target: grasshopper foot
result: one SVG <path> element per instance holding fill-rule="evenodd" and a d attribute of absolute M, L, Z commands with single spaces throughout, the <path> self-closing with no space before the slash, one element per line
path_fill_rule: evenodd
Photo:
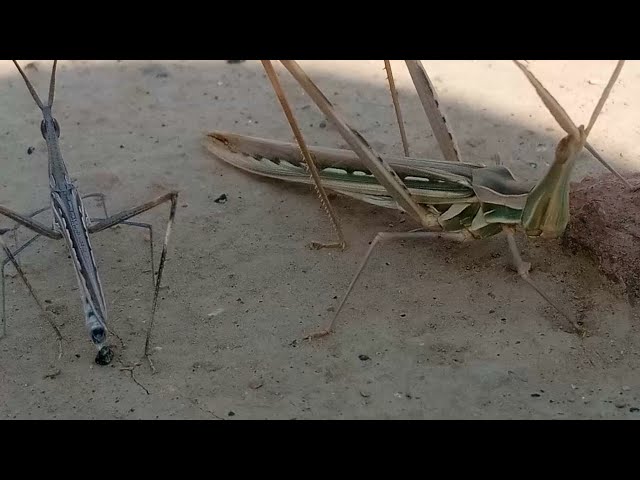
<path fill-rule="evenodd" d="M 324 337 L 330 335 L 332 331 L 328 330 L 322 330 L 318 332 L 315 332 L 305 337 L 305 340 L 311 341 L 311 340 Z"/>

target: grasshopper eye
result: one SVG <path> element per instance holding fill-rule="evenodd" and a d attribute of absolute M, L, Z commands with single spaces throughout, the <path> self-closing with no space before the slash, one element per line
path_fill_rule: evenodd
<path fill-rule="evenodd" d="M 56 119 L 54 117 L 53 121 L 55 132 L 57 137 L 60 137 L 60 128 L 58 123 Z"/>
<path fill-rule="evenodd" d="M 46 137 L 46 125 L 44 120 L 42 120 L 40 126 L 41 133 L 43 137 Z"/>

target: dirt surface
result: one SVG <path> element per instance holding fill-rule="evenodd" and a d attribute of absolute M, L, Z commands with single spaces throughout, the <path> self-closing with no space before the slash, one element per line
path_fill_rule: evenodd
<path fill-rule="evenodd" d="M 147 232 L 123 225 L 92 237 L 113 327 L 124 342 L 110 367 L 94 365 L 95 351 L 84 328 L 76 279 L 62 242 L 39 240 L 20 256 L 27 274 L 65 335 L 65 356 L 57 362 L 54 336 L 12 268 L 7 268 L 7 336 L 0 341 L 0 418 L 248 419 L 447 418 L 640 418 L 638 314 L 619 285 L 603 275 L 589 253 L 552 241 L 517 239 L 537 283 L 583 321 L 589 335 L 580 339 L 551 308 L 512 272 L 506 241 L 499 237 L 466 245 L 414 241 L 380 245 L 348 303 L 334 335 L 308 344 L 301 339 L 328 322 L 372 238 L 380 231 L 405 231 L 417 227 L 407 216 L 340 197 L 332 200 L 349 242 L 346 252 L 309 250 L 311 240 L 330 241 L 332 231 L 312 190 L 250 176 L 211 157 L 199 142 L 207 131 L 222 130 L 294 141 L 259 62 L 193 61 L 61 61 L 54 110 L 62 131 L 61 144 L 69 170 L 83 193 L 105 192 L 111 214 L 146 201 L 172 188 L 181 191 L 153 340 L 155 376 L 143 362 L 132 375 L 130 367 L 141 360 L 152 295 Z M 537 180 L 547 168 L 562 133 L 515 65 L 501 61 L 425 61 L 466 161 L 489 164 L 496 152 L 519 178 Z M 25 213 L 48 204 L 46 150 L 39 130 L 40 114 L 11 62 L 0 61 L 0 205 Z M 302 65 L 377 150 L 387 153 L 403 152 L 381 61 L 302 61 Z M 617 167 L 629 172 L 639 171 L 640 62 L 628 62 L 588 141 Z M 576 62 L 533 61 L 530 66 L 577 123 L 586 123 L 615 63 L 610 61 Z M 394 61 L 412 155 L 441 158 L 404 66 Z M 278 68 L 310 144 L 344 147 L 344 143 L 288 75 Z M 158 253 L 169 209 L 163 206 L 138 218 L 153 223 Z M 36 61 L 27 71 L 44 97 L 51 61 Z M 585 151 L 579 159 L 574 180 L 606 171 Z M 591 221 L 622 228 L 630 217 L 606 211 L 604 220 L 586 212 Z M 618 255 L 637 255 L 634 243 L 625 241 Z M 21 229 L 19 243 L 30 236 Z M 0 229 L 13 225 L 0 219 Z M 95 216 L 101 210 L 89 201 Z"/>
<path fill-rule="evenodd" d="M 632 189 L 621 188 L 621 181 L 613 174 L 590 176 L 572 186 L 571 207 L 571 220 L 564 237 L 566 247 L 580 250 L 590 256 L 599 267 L 600 271 L 609 278 L 623 287 L 631 304 L 635 307 L 640 297 L 640 252 L 636 246 L 640 237 L 640 197 L 636 188 L 640 183 L 640 173 L 624 176 L 632 184 Z"/>

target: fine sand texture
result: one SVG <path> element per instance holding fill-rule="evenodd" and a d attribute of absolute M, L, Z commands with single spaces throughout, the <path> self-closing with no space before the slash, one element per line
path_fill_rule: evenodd
<path fill-rule="evenodd" d="M 11 265 L 5 269 L 7 333 L 0 341 L 0 418 L 17 419 L 559 419 L 640 418 L 640 342 L 637 297 L 638 197 L 609 175 L 575 189 L 569 237 L 559 240 L 517 238 L 525 260 L 532 263 L 532 278 L 585 327 L 585 338 L 514 273 L 504 236 L 465 244 L 418 240 L 384 243 L 375 250 L 332 335 L 309 342 L 303 338 L 328 323 L 373 237 L 380 231 L 408 231 L 419 226 L 405 214 L 334 195 L 331 200 L 349 243 L 346 251 L 309 249 L 309 242 L 336 238 L 313 190 L 251 175 L 215 159 L 201 144 L 206 132 L 220 130 L 294 142 L 294 138 L 259 61 L 60 61 L 54 111 L 61 128 L 61 148 L 70 173 L 82 193 L 104 192 L 110 214 L 132 207 L 173 189 L 180 193 L 151 345 L 157 373 L 152 374 L 142 354 L 153 294 L 147 230 L 124 225 L 91 236 L 108 306 L 116 357 L 109 367 L 94 364 L 95 351 L 84 325 L 80 292 L 64 242 L 40 238 L 19 256 L 27 276 L 65 337 L 63 357 L 58 361 L 54 334 Z M 519 179 L 536 181 L 547 169 L 563 133 L 520 71 L 508 61 L 424 61 L 425 67 L 435 85 L 465 161 L 490 165 L 496 153 Z M 46 146 L 40 132 L 41 115 L 12 62 L 0 61 L 0 205 L 26 214 L 49 203 Z M 299 61 L 322 90 L 379 153 L 403 154 L 382 61 L 326 61 Z M 635 182 L 640 184 L 640 62 L 628 61 L 588 140 L 603 156 Z M 578 124 L 586 124 L 616 61 L 530 61 L 530 67 Z M 412 156 L 442 159 L 403 61 L 392 61 Z M 276 66 L 309 145 L 346 148 L 346 143 L 282 67 Z M 158 260 L 169 210 L 168 203 L 135 219 L 152 224 Z M 45 99 L 52 61 L 20 61 Z M 578 158 L 573 180 L 608 173 L 586 150 Z M 24 228 L 2 238 L 12 247 L 31 238 Z M 101 216 L 100 206 L 92 198 L 86 201 L 92 216 Z M 15 225 L 0 217 L 0 229 Z M 51 226 L 49 212 L 38 218 Z"/>

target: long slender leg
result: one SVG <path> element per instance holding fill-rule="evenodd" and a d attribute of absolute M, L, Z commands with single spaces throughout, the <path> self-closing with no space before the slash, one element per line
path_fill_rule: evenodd
<path fill-rule="evenodd" d="M 152 281 L 152 285 L 155 285 L 155 272 L 154 255 L 153 232 L 153 228 L 151 224 L 139 222 L 123 221 L 121 224 L 143 228 L 147 229 L 149 233 L 150 253 L 151 271 Z M 91 221 L 95 223 L 102 221 L 106 218 L 91 218 Z"/>
<path fill-rule="evenodd" d="M 143 228 L 147 229 L 149 232 L 150 254 L 151 267 L 152 285 L 155 285 L 155 274 L 154 253 L 153 230 L 152 225 L 147 223 L 125 221 L 121 224 Z M 97 222 L 108 218 L 109 216 L 106 204 L 106 196 L 102 193 L 91 193 L 82 196 L 83 199 L 90 198 L 100 198 L 100 206 L 102 207 L 104 214 L 104 218 L 98 219 L 91 219 L 92 222 Z"/>
<path fill-rule="evenodd" d="M 18 250 L 21 251 L 34 241 L 41 235 L 54 239 L 61 239 L 61 234 L 28 217 L 0 205 L 0 214 L 5 216 L 33 231 L 38 234 Z M 10 262 L 14 265 L 18 273 L 47 320 L 54 330 L 58 339 L 59 345 L 59 359 L 62 355 L 62 335 L 58 328 L 53 322 L 44 308 L 19 264 L 11 251 L 0 235 L 0 244 Z M 6 333 L 6 314 L 5 299 L 4 268 L 7 262 L 3 262 L 2 267 L 2 292 L 3 296 L 2 315 L 2 329 L 3 337 Z M 36 211 L 32 216 L 38 213 Z"/>
<path fill-rule="evenodd" d="M 458 145 L 449 126 L 443 111 L 440 107 L 439 101 L 435 89 L 428 76 L 423 66 L 419 60 L 404 60 L 408 69 L 417 92 L 432 129 L 433 133 L 444 156 L 445 160 L 454 162 L 461 161 Z"/>
<path fill-rule="evenodd" d="M 424 239 L 428 239 L 437 238 L 454 240 L 462 242 L 469 238 L 462 232 L 419 232 L 413 231 L 411 232 L 380 232 L 376 235 L 364 257 L 349 286 L 338 309 L 327 327 L 319 332 L 309 335 L 307 339 L 317 338 L 325 336 L 331 333 L 335 323 L 356 283 L 367 264 L 372 253 L 377 244 L 382 241 L 395 240 Z"/>
<path fill-rule="evenodd" d="M 6 208 L 7 207 L 0 206 L 0 215 L 3 215 L 13 220 L 19 224 L 41 235 L 43 235 L 49 238 L 57 240 L 62 238 L 62 234 L 55 230 L 46 226 L 39 222 L 28 217 Z"/>
<path fill-rule="evenodd" d="M 6 245 L 0 236 L 0 246 L 13 264 L 25 285 L 26 285 L 29 291 L 36 302 L 42 313 L 55 332 L 58 340 L 59 354 L 58 358 L 61 358 L 63 350 L 62 349 L 62 335 L 58 327 L 50 318 L 41 301 L 40 301 L 19 264 L 10 250 Z M 4 301 L 4 280 L 3 282 L 3 303 Z"/>
<path fill-rule="evenodd" d="M 580 137 L 578 129 L 565 110 L 527 67 L 516 61 L 513 61 L 516 65 L 525 75 L 538 94 L 542 101 L 554 118 L 565 132 L 576 138 Z M 583 143 L 587 150 L 603 165 L 610 171 L 616 175 L 631 191 L 635 191 L 639 187 L 634 187 L 618 172 L 609 163 L 605 161 L 593 147 L 587 142 L 587 138 L 605 103 L 613 87 L 619 76 L 625 61 L 619 60 L 592 114 L 588 125 L 584 133 Z"/>
<path fill-rule="evenodd" d="M 154 244 L 153 239 L 153 226 L 147 223 L 123 221 L 122 224 L 146 229 L 149 231 L 150 245 L 150 255 L 151 267 L 152 285 L 155 281 Z M 100 206 L 104 213 L 105 218 L 109 217 L 106 205 L 106 196 L 102 193 L 90 193 L 82 196 L 81 199 L 94 198 L 100 198 Z M 19 215 L 24 219 L 34 217 L 50 209 L 50 206 L 46 206 L 38 209 L 25 216 Z M 0 235 L 10 231 L 16 231 L 17 227 L 10 229 L 4 229 L 0 230 Z M 32 243 L 33 238 L 18 250 L 21 251 Z M 0 214 L 4 213 L 3 210 L 10 213 L 10 211 L 0 206 Z M 21 225 L 31 228 L 30 226 L 23 223 Z M 17 222 L 17 220 L 8 215 L 7 216 Z M 18 215 L 16 212 L 12 212 L 12 215 Z M 17 251 L 13 251 L 14 255 L 18 253 Z"/>
<path fill-rule="evenodd" d="M 39 238 L 42 236 L 39 233 L 35 235 L 22 245 L 12 252 L 13 260 L 7 255 L 0 266 L 0 278 L 2 297 L 2 332 L 0 338 L 6 336 L 6 301 L 5 268 L 8 263 L 13 263 L 14 260 L 17 264 L 17 256 Z M 25 216 L 25 217 L 33 219 L 32 218 L 50 209 L 50 206 L 46 206 L 38 209 Z M 14 233 L 14 240 L 17 242 L 16 232 L 20 224 L 19 224 L 14 227 L 7 229 L 2 229 L 0 232 L 0 237 L 10 231 Z"/>
<path fill-rule="evenodd" d="M 168 221 L 155 284 L 154 294 L 151 315 L 151 320 L 147 332 L 145 342 L 145 350 L 144 354 L 148 361 L 152 371 L 155 373 L 155 368 L 150 355 L 149 350 L 150 338 L 154 324 L 159 292 L 166 258 L 168 244 L 176 211 L 178 194 L 177 192 L 170 192 L 144 204 L 111 216 L 90 226 L 88 230 L 92 234 L 98 233 L 115 225 L 120 224 L 129 219 L 168 201 L 172 202 Z"/>
<path fill-rule="evenodd" d="M 516 243 L 514 233 L 512 228 L 506 226 L 502 228 L 507 235 L 507 239 L 518 275 L 526 282 L 552 306 L 571 323 L 574 328 L 580 333 L 584 333 L 584 330 L 562 309 L 549 298 L 533 281 L 530 277 L 529 272 L 531 264 L 523 261 Z"/>
<path fill-rule="evenodd" d="M 339 248 L 344 251 L 346 243 L 342 229 L 328 198 L 325 191 L 316 166 L 309 152 L 305 141 L 279 80 L 276 72 L 270 60 L 262 60 L 263 66 L 272 84 L 274 90 L 296 139 L 300 148 L 314 183 L 315 188 L 323 207 L 330 219 L 333 229 L 337 233 L 339 241 L 330 243 L 311 242 L 315 248 Z"/>
<path fill-rule="evenodd" d="M 0 278 L 2 297 L 2 333 L 0 336 L 0 338 L 6 336 L 6 301 L 5 278 L 5 268 L 8 263 L 12 263 L 11 259 L 7 256 L 2 262 L 0 266 Z M 13 256 L 15 261 L 17 262 L 17 255 L 20 253 L 30 245 L 42 235 L 36 234 L 15 251 L 11 252 Z"/>
<path fill-rule="evenodd" d="M 397 91 L 392 71 L 391 65 L 389 60 L 384 60 L 386 72 L 395 112 L 400 132 L 404 153 L 406 157 L 410 156 L 409 148 L 405 130 L 404 123 L 401 110 Z"/>
<path fill-rule="evenodd" d="M 296 62 L 289 60 L 279 60 L 296 80 L 323 113 L 335 126 L 343 138 L 360 158 L 364 164 L 399 205 L 403 209 L 423 226 L 429 225 L 430 219 L 426 210 L 419 205 L 411 195 L 405 184 L 385 160 L 373 150 L 361 134 L 351 127 L 326 97 Z"/>

